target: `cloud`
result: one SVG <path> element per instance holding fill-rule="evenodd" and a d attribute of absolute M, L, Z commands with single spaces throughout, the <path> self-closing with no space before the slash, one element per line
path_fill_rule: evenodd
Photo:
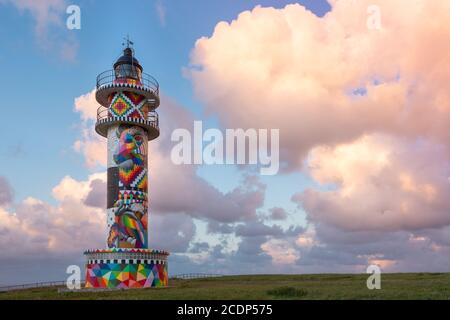
<path fill-rule="evenodd" d="M 93 192 L 92 188 L 106 181 L 106 175 L 102 173 L 97 173 L 89 176 L 87 180 L 81 181 L 76 180 L 69 176 L 64 177 L 53 189 L 52 196 L 56 201 L 56 205 L 34 198 L 30 197 L 16 204 L 10 211 L 0 206 L 0 240 L 2 251 L 0 258 L 0 284 L 4 285 L 35 281 L 64 280 L 66 267 L 74 263 L 82 267 L 84 260 L 82 253 L 87 249 L 106 247 L 106 217 L 104 208 L 95 207 L 85 204 Z M 168 250 L 174 253 L 186 251 L 195 233 L 195 228 L 192 217 L 180 214 L 171 214 L 160 216 L 150 214 L 149 242 L 152 247 Z"/>
<path fill-rule="evenodd" d="M 251 11 L 242 12 L 232 23 L 221 22 L 217 24 L 212 35 L 198 40 L 191 54 L 190 75 L 197 95 L 205 105 L 206 114 L 216 114 L 224 127 L 263 128 L 280 128 L 281 160 L 292 170 L 300 167 L 309 150 L 319 145 L 333 145 L 352 141 L 364 134 L 381 131 L 413 138 L 424 135 L 440 143 L 450 145 L 448 127 L 450 123 L 450 94 L 445 86 L 450 81 L 450 67 L 448 60 L 450 27 L 445 20 L 450 4 L 446 2 L 376 1 L 382 11 L 382 30 L 367 29 L 367 7 L 374 1 L 359 1 L 350 7 L 343 1 L 334 1 L 332 11 L 321 18 L 297 4 L 287 6 L 283 9 L 257 7 Z M 426 23 L 431 18 L 435 24 Z M 365 94 L 353 94 L 355 90 Z"/>
<path fill-rule="evenodd" d="M 99 179 L 95 179 L 90 182 L 90 190 L 85 199 L 84 200 L 84 204 L 88 206 L 102 208 L 102 209 L 106 208 L 107 202 L 106 204 L 107 194 L 107 184 L 105 180 Z"/>
<path fill-rule="evenodd" d="M 289 241 L 282 240 L 278 239 L 272 239 L 268 241 L 261 245 L 262 250 L 272 257 L 272 259 L 275 264 L 292 264 L 296 262 L 300 257 L 298 251 L 293 247 Z"/>
<path fill-rule="evenodd" d="M 194 223 L 192 217 L 184 214 L 177 214 L 155 215 L 150 212 L 149 221 L 149 243 L 151 247 L 166 250 L 173 253 L 183 253 L 187 251 L 190 243 L 194 236 L 196 231 L 196 228 Z"/>
<path fill-rule="evenodd" d="M 36 22 L 35 28 L 38 35 L 43 37 L 46 32 L 50 24 L 61 25 L 61 16 L 65 10 L 66 6 L 65 1 L 61 0 L 43 0 L 39 1 L 27 0 L 1 0 L 0 4 L 11 4 L 15 6 L 21 13 L 28 11 L 32 15 Z"/>
<path fill-rule="evenodd" d="M 287 213 L 285 209 L 280 207 L 275 207 L 270 209 L 270 218 L 273 220 L 283 220 L 287 218 Z"/>
<path fill-rule="evenodd" d="M 95 132 L 95 122 L 97 118 L 97 109 L 100 107 L 95 98 L 95 88 L 91 91 L 74 99 L 74 111 L 75 111 L 81 114 L 80 137 L 74 142 L 73 149 L 77 152 L 83 154 L 87 167 L 93 169 L 99 167 L 99 166 L 106 167 L 107 154 L 105 145 L 106 139 L 102 137 Z"/>
<path fill-rule="evenodd" d="M 189 252 L 194 253 L 200 253 L 205 251 L 209 249 L 210 247 L 208 243 L 206 242 L 195 242 L 191 244 L 191 249 L 190 247 Z"/>
<path fill-rule="evenodd" d="M 310 189 L 293 197 L 306 211 L 310 221 L 330 224 L 344 230 L 382 230 L 386 231 L 413 230 L 428 228 L 437 228 L 450 224 L 450 204 L 448 197 L 450 190 L 450 164 L 443 149 L 427 141 L 411 142 L 383 135 L 371 135 L 360 138 L 353 143 L 341 145 L 333 148 L 327 147 L 317 147 L 310 152 L 309 164 L 310 172 L 316 181 L 334 186 L 333 190 L 324 192 Z"/>
<path fill-rule="evenodd" d="M 12 188 L 8 180 L 4 177 L 0 176 L 0 207 L 10 204 L 13 200 L 14 193 Z"/>
<path fill-rule="evenodd" d="M 41 48 L 49 52 L 56 49 L 60 56 L 63 60 L 73 62 L 76 58 L 78 47 L 78 42 L 73 34 L 69 34 L 63 19 L 66 15 L 66 9 L 68 5 L 65 0 L 41 0 L 37 1 L 33 0 L 0 0 L 0 5 L 12 5 L 22 14 L 26 12 L 30 14 L 35 22 L 35 31 L 37 42 Z"/>
<path fill-rule="evenodd" d="M 77 181 L 68 176 L 63 178 L 59 184 L 53 189 L 52 194 L 59 204 L 53 205 L 38 199 L 30 197 L 15 205 L 15 208 L 10 211 L 0 210 L 0 235 L 2 246 L 2 259 L 13 259 L 17 254 L 33 256 L 39 256 L 51 253 L 65 254 L 69 252 L 80 254 L 83 250 L 91 248 L 91 246 L 102 245 L 106 236 L 106 223 L 103 210 L 96 208 L 89 207 L 83 204 L 83 200 L 88 192 L 91 181 L 98 179 L 105 179 L 104 175 L 94 174 L 89 177 L 87 181 Z M 103 227 L 105 231 L 104 234 L 100 231 Z"/>
<path fill-rule="evenodd" d="M 97 111 L 100 106 L 96 100 L 95 95 L 96 89 L 94 88 L 89 92 L 78 97 L 74 99 L 74 111 L 80 113 L 82 121 L 86 122 L 90 120 L 95 121 L 97 118 Z"/>
<path fill-rule="evenodd" d="M 270 226 L 266 225 L 259 221 L 254 222 L 252 221 L 251 223 L 241 224 L 236 227 L 235 234 L 238 236 L 248 237 L 273 236 L 278 236 L 283 234 L 281 227 L 276 225 Z"/>
<path fill-rule="evenodd" d="M 163 3 L 162 0 L 157 0 L 155 3 L 155 8 L 160 24 L 164 27 L 166 24 L 166 8 Z"/>
<path fill-rule="evenodd" d="M 204 103 L 206 115 L 216 115 L 224 128 L 280 128 L 280 160 L 288 171 L 301 171 L 310 176 L 316 183 L 292 198 L 307 215 L 308 227 L 282 236 L 264 236 L 257 246 L 244 245 L 259 253 L 261 248 L 275 261 L 284 261 L 277 255 L 280 249 L 290 253 L 285 264 L 297 272 L 364 271 L 368 263 L 377 263 L 389 270 L 445 270 L 448 262 L 448 239 L 443 235 L 450 225 L 449 178 L 450 134 L 450 94 L 447 87 L 450 80 L 450 65 L 448 61 L 450 28 L 445 17 L 450 8 L 449 2 L 362 0 L 349 5 L 348 1 L 330 1 L 332 10 L 320 18 L 296 3 L 281 9 L 257 7 L 251 11 L 242 12 L 233 22 L 218 22 L 211 36 L 198 39 L 192 52 L 188 73 L 193 83 L 196 95 Z M 377 5 L 381 11 L 381 28 L 375 31 L 367 27 L 369 5 Z"/>

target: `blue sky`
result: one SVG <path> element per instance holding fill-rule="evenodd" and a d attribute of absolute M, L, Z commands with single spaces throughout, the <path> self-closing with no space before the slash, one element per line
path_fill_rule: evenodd
<path fill-rule="evenodd" d="M 90 173 L 83 164 L 84 159 L 70 148 L 76 139 L 79 115 L 73 111 L 74 98 L 86 93 L 95 87 L 95 75 L 109 68 L 121 52 L 123 37 L 129 34 L 134 43 L 137 55 L 146 71 L 158 79 L 163 93 L 173 98 L 196 114 L 199 119 L 206 120 L 202 113 L 202 105 L 194 98 L 190 81 L 183 76 L 183 68 L 189 66 L 189 57 L 196 40 L 204 36 L 210 36 L 219 21 L 232 21 L 240 12 L 251 9 L 258 5 L 280 8 L 293 1 L 160 1 L 165 11 L 164 23 L 159 18 L 154 1 L 135 1 L 127 1 L 125 8 L 123 1 L 109 1 L 107 5 L 99 1 L 79 1 L 74 3 L 80 5 L 82 17 L 82 30 L 55 30 L 54 26 L 48 31 L 58 33 L 57 41 L 69 37 L 75 38 L 79 47 L 74 61 L 67 61 L 60 58 L 57 52 L 58 45 L 54 44 L 49 48 L 43 48 L 36 39 L 33 17 L 27 12 L 20 13 L 13 5 L 3 5 L 0 12 L 2 45 L 0 49 L 0 60 L 5 76 L 0 78 L 0 84 L 4 90 L 2 102 L 2 116 L 6 119 L 15 119 L 4 124 L 0 130 L 7 138 L 0 148 L 0 163 L 2 168 L 9 168 L 3 174 L 13 183 L 17 201 L 29 196 L 51 201 L 50 192 L 62 177 L 68 174 L 77 179 L 84 179 Z M 221 168 L 206 168 L 200 171 L 204 177 L 213 183 L 221 176 L 219 187 L 228 189 L 237 183 L 238 174 L 222 174 Z M 310 1 L 298 1 L 321 16 L 330 8 L 325 1 Z M 164 101 L 159 113 L 164 117 Z M 209 117 L 208 122 L 214 124 L 214 117 Z M 68 15 L 62 15 L 63 22 Z M 226 177 L 234 177 L 233 181 Z"/>

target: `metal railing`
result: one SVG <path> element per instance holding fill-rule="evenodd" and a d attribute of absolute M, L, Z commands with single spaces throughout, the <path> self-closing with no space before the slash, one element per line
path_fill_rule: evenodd
<path fill-rule="evenodd" d="M 115 117 L 109 113 L 109 109 L 105 107 L 102 106 L 97 109 L 97 121 L 103 120 L 106 119 L 110 119 L 112 122 L 115 118 Z M 155 128 L 159 129 L 159 117 L 156 111 L 149 111 L 147 115 L 147 120 L 151 126 L 155 127 Z"/>
<path fill-rule="evenodd" d="M 66 281 L 51 281 L 47 282 L 41 282 L 25 284 L 17 285 L 13 285 L 0 287 L 0 292 L 14 291 L 18 290 L 33 289 L 39 288 L 54 287 L 66 286 Z M 82 281 L 80 285 L 84 285 L 84 281 Z"/>
<path fill-rule="evenodd" d="M 190 273 L 188 274 L 180 274 L 171 276 L 170 279 L 181 279 L 185 280 L 194 279 L 206 278 L 221 277 L 225 275 L 219 274 L 215 274 L 197 273 Z"/>
<path fill-rule="evenodd" d="M 159 95 L 159 84 L 155 78 L 148 74 L 142 73 L 139 79 L 135 79 L 126 77 L 121 78 L 116 76 L 115 70 L 108 70 L 101 73 L 97 76 L 96 86 L 97 90 L 104 86 L 110 85 L 112 84 L 127 83 L 134 80 L 135 84 L 145 88 L 146 89 L 152 91 L 157 95 Z"/>
<path fill-rule="evenodd" d="M 0 292 L 14 291 L 18 290 L 31 289 L 51 287 L 57 287 L 66 286 L 66 281 L 51 281 L 47 282 L 39 282 L 26 284 L 16 285 L 4 286 L 0 287 Z M 194 279 L 206 278 L 221 277 L 225 275 L 221 274 L 217 274 L 195 273 L 189 273 L 187 274 L 181 274 L 170 276 L 169 280 L 170 279 L 174 280 L 175 279 L 181 279 L 185 280 Z M 81 286 L 83 287 L 86 281 L 81 281 Z"/>

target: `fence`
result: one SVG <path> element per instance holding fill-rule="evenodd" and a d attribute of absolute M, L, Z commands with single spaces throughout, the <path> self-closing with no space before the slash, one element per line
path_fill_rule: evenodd
<path fill-rule="evenodd" d="M 170 277 L 172 279 L 181 279 L 185 280 L 194 279 L 204 278 L 221 277 L 225 275 L 219 274 L 213 274 L 195 273 L 190 273 L 188 274 L 181 274 Z"/>
<path fill-rule="evenodd" d="M 41 282 L 25 284 L 17 285 L 6 286 L 0 287 L 0 292 L 14 291 L 19 290 L 30 289 L 50 287 L 55 287 L 66 286 L 66 281 L 51 281 L 47 282 Z M 186 280 L 203 278 L 220 277 L 224 275 L 219 274 L 191 273 L 188 274 L 180 274 L 171 276 L 170 279 L 181 279 Z M 84 285 L 84 281 L 82 281 L 81 284 Z"/>

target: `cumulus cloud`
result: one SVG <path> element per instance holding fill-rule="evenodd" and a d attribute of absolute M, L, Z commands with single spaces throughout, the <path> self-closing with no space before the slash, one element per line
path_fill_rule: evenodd
<path fill-rule="evenodd" d="M 104 208 L 102 209 L 106 208 L 107 202 L 106 204 L 107 194 L 107 185 L 106 181 L 99 179 L 95 179 L 90 182 L 90 190 L 85 199 L 84 200 L 84 204 L 93 207 Z"/>
<path fill-rule="evenodd" d="M 340 145 L 336 147 L 317 147 L 311 151 L 309 160 L 310 172 L 317 182 L 334 185 L 333 190 L 327 192 L 310 189 L 294 196 L 294 200 L 301 204 L 308 213 L 311 221 L 330 224 L 345 230 L 415 230 L 425 228 L 436 228 L 450 224 L 450 203 L 448 199 L 450 192 L 450 181 L 448 177 L 450 170 L 450 165 L 443 149 L 427 141 L 405 142 L 401 139 L 378 135 L 364 136 L 352 143 Z"/>
<path fill-rule="evenodd" d="M 175 253 L 183 253 L 187 251 L 190 243 L 194 236 L 196 231 L 196 228 L 192 217 L 184 214 L 167 214 L 165 215 L 150 215 L 149 220 L 149 243 L 151 247 L 166 250 Z"/>
<path fill-rule="evenodd" d="M 62 280 L 66 276 L 65 272 L 68 265 L 75 264 L 82 266 L 84 262 L 82 252 L 89 249 L 106 247 L 106 213 L 104 207 L 95 207 L 86 203 L 98 183 L 106 181 L 106 176 L 103 172 L 89 175 L 88 180 L 78 181 L 69 176 L 64 177 L 52 190 L 52 197 L 58 202 L 54 205 L 36 198 L 29 197 L 15 205 L 15 209 L 7 209 L 0 206 L 0 240 L 2 251 L 0 258 L 0 284 L 4 285 L 30 281 L 37 281 Z M 195 233 L 195 226 L 191 217 L 181 214 L 169 214 L 164 216 L 150 215 L 149 242 L 152 247 L 168 250 L 173 253 L 186 251 Z"/>
<path fill-rule="evenodd" d="M 95 89 L 74 99 L 74 111 L 80 113 L 81 119 L 79 139 L 76 140 L 73 145 L 73 149 L 77 152 L 81 153 L 84 157 L 87 167 L 92 169 L 101 166 L 105 167 L 106 165 L 107 155 L 105 145 L 106 140 L 95 132 L 94 126 L 97 116 L 97 109 L 100 107 L 95 98 Z"/>
<path fill-rule="evenodd" d="M 280 160 L 288 170 L 301 170 L 312 177 L 318 185 L 297 194 L 292 198 L 307 215 L 308 228 L 284 239 L 268 238 L 260 244 L 273 260 L 282 261 L 276 254 L 282 248 L 292 253 L 285 264 L 295 265 L 303 271 L 364 271 L 368 263 L 377 263 L 390 270 L 434 270 L 442 270 L 449 259 L 439 255 L 449 253 L 445 235 L 449 224 L 450 203 L 447 196 L 449 192 L 450 118 L 450 94 L 447 87 L 450 80 L 450 65 L 448 61 L 450 27 L 446 21 L 450 6 L 448 2 L 412 1 L 345 1 L 333 0 L 331 11 L 319 18 L 299 4 L 289 5 L 282 9 L 258 7 L 242 13 L 231 23 L 219 22 L 210 37 L 203 37 L 197 41 L 191 55 L 191 64 L 188 70 L 198 97 L 204 103 L 206 115 L 216 115 L 223 127 L 262 128 L 280 128 Z M 377 5 L 381 12 L 380 29 L 368 28 L 368 5 Z"/>
<path fill-rule="evenodd" d="M 78 181 L 68 176 L 63 178 L 59 184 L 52 191 L 53 198 L 59 202 L 56 206 L 38 199 L 29 197 L 16 205 L 14 209 L 10 211 L 4 210 L 0 211 L 0 235 L 2 246 L 2 259 L 14 258 L 18 253 L 33 256 L 37 256 L 51 252 L 61 253 L 76 252 L 80 253 L 94 245 L 103 245 L 106 233 L 106 222 L 103 210 L 96 208 L 89 207 L 83 204 L 83 200 L 89 191 L 90 182 L 96 179 L 105 179 L 105 175 L 94 174 L 89 177 L 87 181 Z M 105 232 L 99 232 L 99 228 L 104 228 Z"/>
<path fill-rule="evenodd" d="M 52 196 L 59 203 L 55 205 L 30 197 L 17 204 L 14 211 L 9 211 L 3 208 L 0 209 L 0 240 L 2 244 L 2 259 L 14 257 L 18 252 L 35 256 L 52 253 L 66 254 L 71 253 L 81 254 L 85 249 L 105 247 L 106 237 L 106 213 L 104 208 L 96 207 L 86 204 L 93 189 L 99 182 L 104 183 L 107 177 L 103 172 L 90 175 L 86 181 L 78 181 L 69 176 L 64 177 L 53 189 Z M 185 252 L 195 232 L 195 226 L 191 217 L 181 214 L 168 214 L 163 216 L 155 215 L 150 216 L 151 223 L 149 232 L 150 242 L 154 246 L 175 252 Z"/>
<path fill-rule="evenodd" d="M 297 4 L 280 9 L 259 7 L 242 13 L 231 23 L 221 22 L 217 24 L 211 37 L 198 39 L 192 52 L 190 73 L 197 95 L 205 104 L 207 114 L 216 114 L 225 127 L 262 128 L 280 128 L 281 159 L 292 169 L 298 168 L 310 149 L 318 145 L 343 143 L 351 141 L 366 133 L 381 131 L 415 137 L 425 135 L 441 143 L 449 144 L 450 94 L 447 89 L 450 75 L 448 60 L 450 27 L 446 22 L 450 3 L 443 1 L 436 2 L 403 0 L 393 1 L 358 1 L 350 6 L 344 1 L 333 1 L 333 10 L 321 18 Z M 367 29 L 367 6 L 377 4 L 382 12 L 382 30 Z M 427 23 L 431 18 L 435 23 Z"/>

